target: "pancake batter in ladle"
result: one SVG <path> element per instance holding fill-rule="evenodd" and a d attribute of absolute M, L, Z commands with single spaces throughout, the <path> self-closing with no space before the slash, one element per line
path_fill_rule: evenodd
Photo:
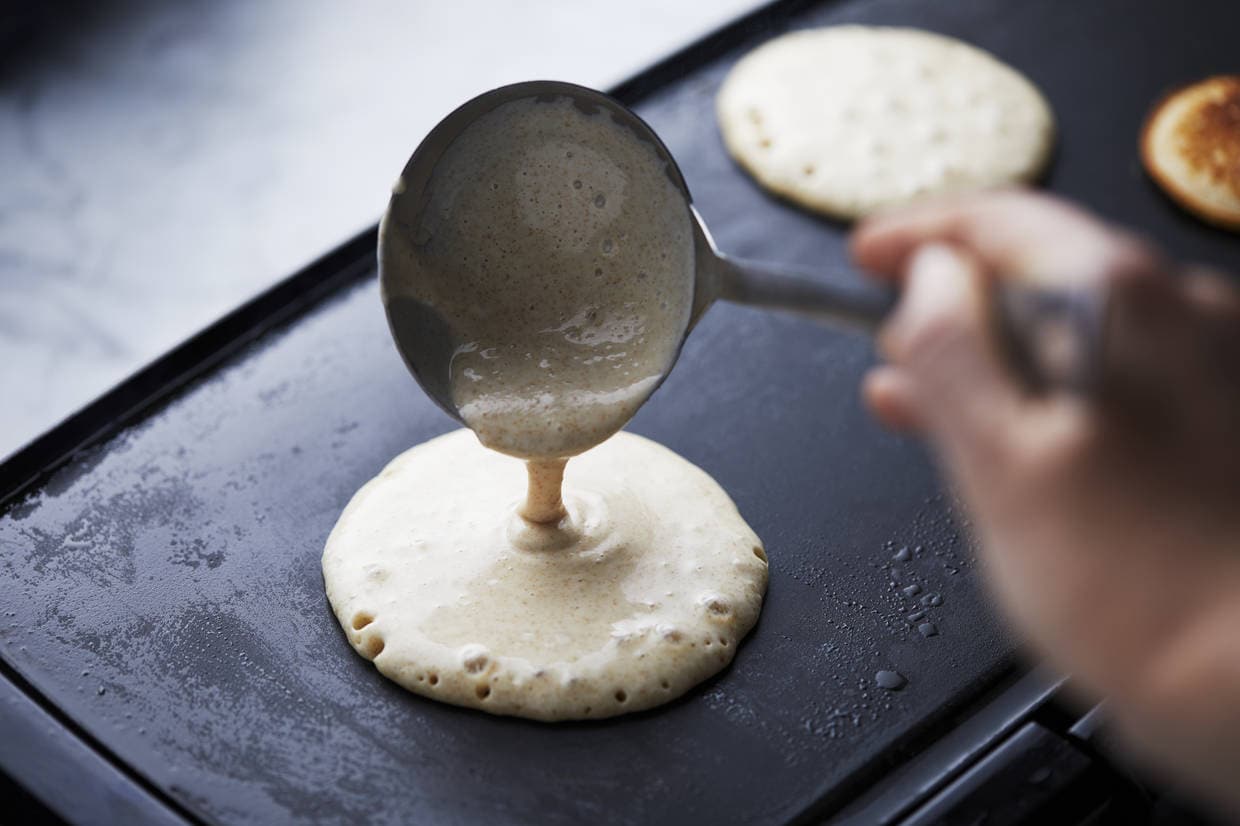
<path fill-rule="evenodd" d="M 562 517 L 557 487 L 564 459 L 601 442 L 624 425 L 671 367 L 690 317 L 693 294 L 693 237 L 690 210 L 650 145 L 602 113 L 586 114 L 565 97 L 546 101 L 526 97 L 502 104 L 471 123 L 438 158 L 412 233 L 386 226 L 384 267 L 408 272 L 404 280 L 384 279 L 392 315 L 411 305 L 437 316 L 451 344 L 447 381 L 453 407 L 485 446 L 530 460 L 530 499 L 523 514 L 539 522 Z"/>

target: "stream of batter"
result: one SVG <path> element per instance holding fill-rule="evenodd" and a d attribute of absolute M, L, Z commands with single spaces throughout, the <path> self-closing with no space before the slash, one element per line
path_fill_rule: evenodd
<path fill-rule="evenodd" d="M 608 716 L 665 702 L 730 663 L 737 643 L 756 621 L 767 580 L 766 552 L 726 494 L 708 475 L 663 447 L 619 431 L 673 366 L 692 306 L 693 235 L 690 210 L 652 146 L 602 112 L 588 111 L 563 98 L 519 100 L 502 105 L 469 126 L 444 153 L 434 171 L 421 225 L 400 228 L 386 264 L 413 268 L 409 298 L 435 309 L 451 339 L 450 393 L 468 428 L 416 447 L 395 460 L 352 499 L 328 540 L 323 563 L 328 596 L 353 646 L 388 676 L 413 691 L 457 704 L 548 720 Z M 526 460 L 524 479 L 510 457 Z"/>
<path fill-rule="evenodd" d="M 532 460 L 526 462 L 528 480 L 526 500 L 518 512 L 521 517 L 535 524 L 557 524 L 568 515 L 562 497 L 562 486 L 564 473 L 568 460 L 564 458 Z"/>

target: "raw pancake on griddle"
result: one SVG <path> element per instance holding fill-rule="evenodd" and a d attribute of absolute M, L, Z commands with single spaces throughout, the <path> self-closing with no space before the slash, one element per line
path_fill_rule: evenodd
<path fill-rule="evenodd" d="M 725 492 L 703 471 L 657 443 L 623 432 L 568 463 L 564 495 L 569 516 L 561 526 L 533 526 L 516 514 L 526 476 L 520 461 L 483 448 L 469 430 L 458 430 L 404 452 L 353 497 L 327 541 L 322 561 L 327 595 L 351 644 L 387 677 L 423 696 L 495 713 L 549 720 L 608 717 L 665 703 L 730 664 L 739 642 L 756 622 L 767 583 L 766 551 Z"/>
<path fill-rule="evenodd" d="M 848 220 L 936 193 L 975 189 L 1035 179 L 1046 165 L 1054 139 L 1054 119 L 1047 101 L 1027 78 L 986 52 L 955 39 L 917 29 L 841 26 L 793 32 L 771 40 L 744 56 L 729 73 L 717 96 L 717 117 L 728 152 L 765 188 L 802 206 Z"/>

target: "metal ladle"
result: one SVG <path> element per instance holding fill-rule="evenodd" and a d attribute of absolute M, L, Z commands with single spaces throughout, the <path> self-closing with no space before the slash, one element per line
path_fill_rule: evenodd
<path fill-rule="evenodd" d="M 408 281 L 414 276 L 390 247 L 392 233 L 419 224 L 437 162 L 454 140 L 479 118 L 502 105 L 521 99 L 568 99 L 590 114 L 602 110 L 653 147 L 667 174 L 684 197 L 692 216 L 695 241 L 695 272 L 693 309 L 681 342 L 715 301 L 721 300 L 796 313 L 830 324 L 845 324 L 872 332 L 898 303 L 899 291 L 843 271 L 828 281 L 795 273 L 777 265 L 741 260 L 719 252 L 693 201 L 673 156 L 649 126 L 626 106 L 603 93 L 573 84 L 553 81 L 532 81 L 505 86 L 477 96 L 448 115 L 427 135 L 408 161 L 381 224 L 379 238 L 379 278 L 386 312 L 397 347 L 414 376 L 432 399 L 453 418 L 463 421 L 450 393 L 449 372 L 452 349 L 446 325 L 431 306 L 399 299 L 410 292 Z M 1105 296 L 1099 289 L 1058 289 L 1001 282 L 994 289 L 994 314 L 999 340 L 1012 367 L 1033 390 L 1060 388 L 1087 393 L 1095 384 L 1102 342 Z"/>

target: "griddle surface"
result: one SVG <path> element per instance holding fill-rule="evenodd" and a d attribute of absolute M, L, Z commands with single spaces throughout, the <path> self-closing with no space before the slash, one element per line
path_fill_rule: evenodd
<path fill-rule="evenodd" d="M 768 546 L 772 579 L 763 619 L 729 671 L 667 708 L 609 722 L 545 725 L 457 709 L 407 695 L 350 650 L 324 599 L 318 560 L 327 534 L 350 495 L 399 451 L 453 427 L 410 380 L 389 341 L 373 277 L 366 277 L 253 344 L 130 426 L 80 455 L 0 517 L 0 651 L 6 664 L 125 764 L 201 819 L 229 823 L 316 822 L 777 822 L 837 799 L 986 688 L 1010 665 L 1010 646 L 987 610 L 972 564 L 921 448 L 877 429 L 858 406 L 858 380 L 872 359 L 870 343 L 800 321 L 727 306 L 715 308 L 693 335 L 676 370 L 631 426 L 706 468 L 729 492 Z M 1134 155 L 1137 130 L 1147 105 L 1170 85 L 1231 67 L 1238 6 L 1223 0 L 1185 5 L 1107 0 L 1084 4 L 884 1 L 822 5 L 796 18 L 796 26 L 853 21 L 912 24 L 964 37 L 1014 63 L 1042 86 L 1060 118 L 1061 145 L 1048 185 L 1153 233 L 1179 254 L 1238 266 L 1236 241 L 1182 216 L 1144 181 Z M 723 248 L 739 255 L 827 268 L 843 261 L 844 231 L 765 197 L 726 158 L 713 122 L 713 96 L 735 50 L 646 97 L 639 109 L 678 157 L 698 205 Z M 943 604 L 925 609 L 941 633 L 925 639 L 905 617 L 936 592 Z M 884 692 L 873 684 L 877 670 L 896 670 L 910 679 L 902 692 Z M 626 88 L 634 95 L 687 70 L 674 64 Z M 891 561 L 904 544 L 915 550 L 909 562 Z M 771 33 L 755 23 L 752 43 Z"/>

